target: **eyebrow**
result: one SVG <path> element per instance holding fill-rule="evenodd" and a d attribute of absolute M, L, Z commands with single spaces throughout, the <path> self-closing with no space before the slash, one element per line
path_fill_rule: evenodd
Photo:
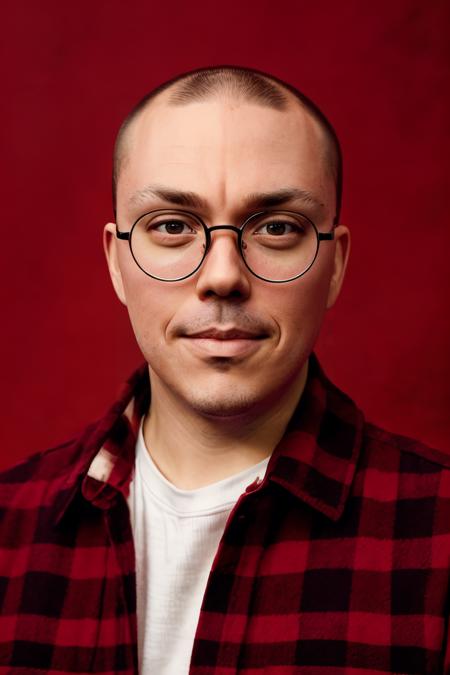
<path fill-rule="evenodd" d="M 293 201 L 302 201 L 321 210 L 325 207 L 314 195 L 307 190 L 301 188 L 291 187 L 287 187 L 270 192 L 254 192 L 247 195 L 244 199 L 244 207 L 248 209 L 255 208 L 266 208 L 280 206 Z M 207 210 L 208 206 L 208 202 L 201 196 L 195 192 L 187 191 L 183 191 L 161 185 L 149 185 L 133 194 L 129 200 L 130 205 L 136 205 L 142 202 L 149 197 L 157 197 L 168 203 L 191 208 Z"/>

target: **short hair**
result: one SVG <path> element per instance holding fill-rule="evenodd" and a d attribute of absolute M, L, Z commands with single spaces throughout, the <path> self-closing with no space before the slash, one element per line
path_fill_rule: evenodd
<path fill-rule="evenodd" d="M 324 133 L 331 170 L 334 177 L 336 189 L 336 206 L 335 223 L 338 222 L 341 208 L 343 177 L 342 152 L 339 140 L 333 126 L 316 104 L 296 87 L 272 75 L 262 71 L 245 67 L 229 65 L 220 65 L 201 68 L 181 73 L 175 77 L 162 83 L 148 93 L 134 106 L 121 125 L 116 138 L 114 149 L 112 185 L 113 207 L 115 214 L 117 203 L 117 185 L 124 153 L 124 137 L 133 120 L 164 90 L 174 89 L 167 101 L 171 105 L 183 105 L 193 101 L 200 101 L 212 98 L 222 93 L 227 93 L 231 98 L 254 102 L 266 107 L 278 110 L 285 110 L 289 104 L 289 99 L 285 92 L 290 92 L 319 124 Z"/>

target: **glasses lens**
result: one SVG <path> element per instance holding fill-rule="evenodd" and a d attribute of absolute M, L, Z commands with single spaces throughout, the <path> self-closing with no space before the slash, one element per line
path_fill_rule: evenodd
<path fill-rule="evenodd" d="M 160 210 L 143 215 L 136 223 L 133 228 L 131 238 L 131 247 L 134 258 L 140 267 L 150 275 L 163 280 L 174 280 L 182 278 L 192 273 L 200 264 L 204 255 L 206 244 L 206 239 L 203 226 L 193 215 L 181 212 L 175 212 Z"/>
<path fill-rule="evenodd" d="M 242 252 L 248 267 L 257 275 L 267 280 L 274 281 L 287 281 L 300 275 L 310 267 L 314 260 L 317 252 L 318 240 L 316 229 L 310 221 L 299 214 L 295 214 L 288 212 L 281 211 L 256 215 L 248 220 L 244 228 L 242 236 Z"/>

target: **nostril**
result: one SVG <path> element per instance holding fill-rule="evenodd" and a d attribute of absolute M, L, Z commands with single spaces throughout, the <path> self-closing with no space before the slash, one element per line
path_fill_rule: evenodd
<path fill-rule="evenodd" d="M 229 292 L 223 293 L 218 292 L 217 290 L 209 289 L 204 293 L 204 297 L 215 297 L 220 296 L 225 294 L 228 299 L 231 298 L 241 299 L 245 296 L 244 295 L 241 291 L 237 289 L 233 289 Z"/>

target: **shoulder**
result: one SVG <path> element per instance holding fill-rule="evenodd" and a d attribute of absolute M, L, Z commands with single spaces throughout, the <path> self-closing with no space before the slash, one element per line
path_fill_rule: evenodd
<path fill-rule="evenodd" d="M 49 502 L 54 494 L 67 486 L 68 481 L 78 469 L 83 458 L 84 441 L 92 430 L 95 424 L 90 424 L 78 435 L 53 447 L 33 453 L 0 472 L 0 509 L 3 515 L 8 511 L 18 509 L 36 508 Z"/>
<path fill-rule="evenodd" d="M 427 509 L 434 513 L 436 508 L 447 513 L 450 527 L 450 455 L 419 440 L 389 431 L 367 421 L 364 425 L 361 452 L 356 481 L 361 494 L 377 500 L 386 501 L 415 502 L 418 510 Z"/>
<path fill-rule="evenodd" d="M 432 447 L 417 439 L 389 431 L 369 422 L 365 422 L 364 429 L 364 440 L 365 446 L 368 451 L 382 456 L 388 453 L 389 457 L 400 461 L 400 468 L 411 471 L 415 470 L 419 473 L 424 473 L 450 470 L 450 453 Z"/>
<path fill-rule="evenodd" d="M 0 472 L 0 492 L 3 486 L 13 484 L 19 486 L 30 481 L 53 477 L 58 474 L 58 468 L 61 466 L 63 457 L 74 443 L 74 438 L 56 446 L 45 450 L 41 450 L 25 457 Z"/>

